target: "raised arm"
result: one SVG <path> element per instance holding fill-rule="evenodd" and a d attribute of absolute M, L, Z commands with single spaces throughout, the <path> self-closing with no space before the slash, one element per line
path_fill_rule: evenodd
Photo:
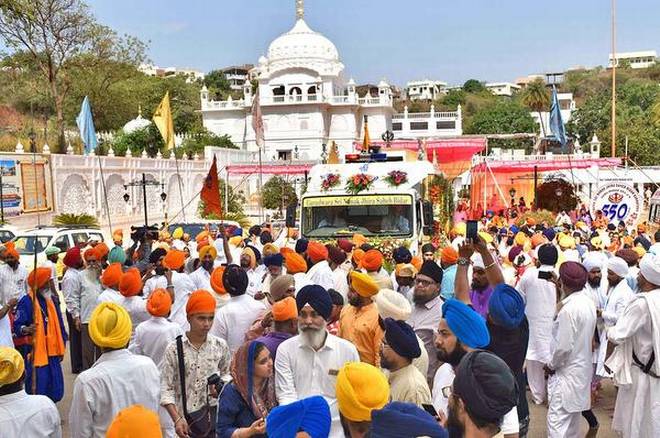
<path fill-rule="evenodd" d="M 468 268 L 470 263 L 470 259 L 474 252 L 473 244 L 466 240 L 464 243 L 460 244 L 458 249 L 459 257 L 457 265 L 457 269 L 455 279 L 455 284 L 454 297 L 458 300 L 470 306 L 471 302 L 469 295 L 470 284 L 468 276 Z"/>

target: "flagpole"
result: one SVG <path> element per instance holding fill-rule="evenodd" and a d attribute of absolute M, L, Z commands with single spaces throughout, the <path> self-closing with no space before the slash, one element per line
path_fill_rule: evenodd
<path fill-rule="evenodd" d="M 263 206 L 263 179 L 262 156 L 262 146 L 259 146 L 259 151 L 258 155 L 259 163 L 259 181 L 260 203 L 260 218 L 262 225 L 265 219 L 264 217 Z"/>
<path fill-rule="evenodd" d="M 36 306 L 39 306 L 37 295 L 37 291 L 33 290 L 32 308 L 35 331 L 32 335 L 31 343 L 32 345 L 32 371 L 31 394 L 36 394 L 37 386 L 37 377 L 35 356 L 36 348 L 36 329 L 38 331 L 36 317 Z M 40 225 L 40 205 L 37 173 L 36 160 L 36 136 L 32 127 L 29 135 L 30 137 L 30 144 L 32 155 L 32 162 L 34 181 L 34 186 L 36 203 L 37 221 L 39 227 Z M 34 248 L 34 252 L 33 267 L 34 277 L 33 281 L 36 289 L 36 276 L 37 262 L 38 262 L 36 241 L 35 239 Z M 28 289 L 30 286 L 28 283 Z"/>
<path fill-rule="evenodd" d="M 178 187 L 180 195 L 180 203 L 182 208 L 181 212 L 182 212 L 184 224 L 186 221 L 185 208 L 183 202 L 183 196 L 182 183 L 179 169 L 179 165 L 178 158 L 176 155 L 176 140 L 174 140 L 175 144 L 172 150 L 173 155 L 174 153 L 175 162 L 176 174 L 177 172 Z"/>
<path fill-rule="evenodd" d="M 611 122 L 611 156 L 613 159 L 616 155 L 616 69 L 617 65 L 616 50 L 616 0 L 612 0 L 611 6 L 612 8 L 611 14 L 612 18 L 611 28 L 612 42 L 611 40 L 612 48 L 612 99 Z"/>
<path fill-rule="evenodd" d="M 109 209 L 108 201 L 107 196 L 107 192 L 102 164 L 100 155 L 97 154 L 99 168 L 101 180 L 101 184 L 103 193 L 104 200 L 104 204 L 106 212 L 110 236 L 112 236 L 112 230 L 111 217 Z"/>

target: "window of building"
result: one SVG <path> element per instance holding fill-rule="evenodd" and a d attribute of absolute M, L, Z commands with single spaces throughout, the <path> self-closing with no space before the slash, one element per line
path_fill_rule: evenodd
<path fill-rule="evenodd" d="M 280 150 L 278 152 L 278 160 L 290 161 L 292 158 L 292 154 L 290 150 L 284 150 L 286 151 Z"/>
<path fill-rule="evenodd" d="M 410 125 L 410 129 L 413 130 L 428 130 L 428 122 L 411 122 Z"/>
<path fill-rule="evenodd" d="M 393 122 L 392 125 L 392 129 L 395 131 L 401 131 L 402 129 L 402 123 L 400 122 Z"/>
<path fill-rule="evenodd" d="M 455 121 L 437 121 L 436 124 L 436 129 L 455 129 Z"/>
<path fill-rule="evenodd" d="M 285 90 L 283 84 L 282 86 L 275 87 L 272 91 L 274 96 L 282 96 L 285 94 Z"/>

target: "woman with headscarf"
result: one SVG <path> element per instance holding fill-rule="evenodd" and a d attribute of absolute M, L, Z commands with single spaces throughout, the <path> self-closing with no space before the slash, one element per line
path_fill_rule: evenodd
<path fill-rule="evenodd" d="M 265 419 L 268 414 L 277 404 L 274 387 L 273 370 L 273 362 L 269 351 L 263 343 L 255 341 L 251 341 L 243 344 L 236 352 L 233 357 L 230 370 L 232 381 L 224 386 L 218 400 L 216 434 L 217 438 L 256 437 L 265 437 Z"/>

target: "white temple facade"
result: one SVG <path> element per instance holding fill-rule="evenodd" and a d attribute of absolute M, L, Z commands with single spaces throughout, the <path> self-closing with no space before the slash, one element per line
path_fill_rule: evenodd
<path fill-rule="evenodd" d="M 296 0 L 296 23 L 292 29 L 275 39 L 268 48 L 266 56 L 261 56 L 253 73 L 257 80 L 265 137 L 264 160 L 317 160 L 321 158 L 322 145 L 335 142 L 340 154 L 352 152 L 353 143 L 362 139 L 364 134 L 364 116 L 368 116 L 370 137 L 377 141 L 386 130 L 392 130 L 392 120 L 395 113 L 391 87 L 384 81 L 379 82 L 376 96 L 368 93 L 360 97 L 356 92 L 356 82 L 352 79 L 346 80 L 342 63 L 337 49 L 331 41 L 308 26 L 304 19 L 303 0 Z M 204 127 L 218 135 L 229 135 L 234 143 L 247 150 L 257 150 L 251 112 L 254 97 L 251 85 L 246 83 L 241 100 L 211 101 L 206 87 L 201 90 L 201 110 Z M 452 129 L 445 129 L 444 136 L 462 134 L 459 120 Z M 443 135 L 436 131 L 434 123 L 433 132 L 419 133 L 418 137 Z M 454 114 L 460 119 L 460 113 Z"/>

